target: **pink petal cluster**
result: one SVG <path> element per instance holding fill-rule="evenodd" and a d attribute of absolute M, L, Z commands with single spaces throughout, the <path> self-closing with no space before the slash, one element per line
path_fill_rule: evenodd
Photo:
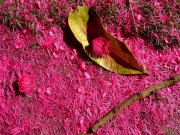
<path fill-rule="evenodd" d="M 110 41 L 102 37 L 99 37 L 93 40 L 92 41 L 92 52 L 93 56 L 99 57 L 103 56 L 107 56 L 109 54 L 110 50 L 109 51 L 110 45 Z"/>
<path fill-rule="evenodd" d="M 27 95 L 33 92 L 35 87 L 35 83 L 34 76 L 30 75 L 22 75 L 24 76 L 20 76 L 18 80 L 18 82 L 19 92 L 27 94 Z"/>

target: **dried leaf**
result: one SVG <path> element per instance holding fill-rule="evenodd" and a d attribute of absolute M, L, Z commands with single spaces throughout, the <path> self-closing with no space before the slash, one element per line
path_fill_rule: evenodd
<path fill-rule="evenodd" d="M 83 48 L 89 57 L 95 62 L 106 69 L 112 71 L 116 73 L 125 74 L 148 74 L 143 66 L 139 66 L 133 55 L 127 45 L 121 41 L 114 37 L 106 31 L 102 23 L 101 19 L 95 11 L 89 9 L 88 7 L 84 6 L 78 6 L 75 10 L 69 13 L 68 20 L 69 25 L 71 30 L 78 41 L 82 44 Z"/>
<path fill-rule="evenodd" d="M 89 11 L 88 7 L 84 6 L 78 6 L 75 10 L 69 13 L 68 20 L 69 25 L 71 29 L 71 30 L 78 41 L 82 44 L 84 48 L 89 45 L 89 43 L 87 37 L 86 28 L 89 17 L 88 12 Z"/>

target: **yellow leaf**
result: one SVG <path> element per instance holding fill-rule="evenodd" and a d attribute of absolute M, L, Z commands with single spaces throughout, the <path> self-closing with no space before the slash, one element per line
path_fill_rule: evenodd
<path fill-rule="evenodd" d="M 139 66 L 129 48 L 126 44 L 114 37 L 106 31 L 102 23 L 101 19 L 95 11 L 89 9 L 88 7 L 84 6 L 78 6 L 75 10 L 69 13 L 68 20 L 69 25 L 71 30 L 76 38 L 82 45 L 86 53 L 94 62 L 108 70 L 121 74 L 148 74 L 144 66 Z M 98 55 L 93 55 L 93 51 L 92 51 L 94 47 L 94 42 L 96 48 L 96 44 L 100 44 L 100 46 L 97 45 L 98 50 L 94 50 L 96 51 Z M 103 44 L 100 43 L 102 42 Z"/>
<path fill-rule="evenodd" d="M 89 8 L 85 6 L 78 6 L 75 10 L 69 13 L 68 20 L 69 25 L 71 29 L 71 30 L 78 41 L 82 44 L 84 48 L 89 45 L 87 38 L 86 28 L 88 19 L 89 19 L 89 15 L 88 14 Z"/>

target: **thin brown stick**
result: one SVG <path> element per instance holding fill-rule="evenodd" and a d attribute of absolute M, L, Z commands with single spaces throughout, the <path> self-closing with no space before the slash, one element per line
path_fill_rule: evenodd
<path fill-rule="evenodd" d="M 110 120 L 112 119 L 119 113 L 124 109 L 126 108 L 135 102 L 140 100 L 148 96 L 152 93 L 156 93 L 159 90 L 167 87 L 171 85 L 173 85 L 180 81 L 180 74 L 179 74 L 175 76 L 174 76 L 169 79 L 162 82 L 153 86 L 148 87 L 148 88 L 137 93 L 133 95 L 123 102 L 117 107 L 113 109 L 102 118 L 99 120 L 93 125 L 92 126 L 89 130 L 90 131 L 80 133 L 79 135 L 87 135 L 89 133 L 96 133 L 99 128 L 101 127 Z"/>
<path fill-rule="evenodd" d="M 135 20 L 134 13 L 132 7 L 131 1 L 129 0 L 128 0 L 129 6 L 131 13 L 132 18 L 133 20 L 134 26 L 136 33 L 137 34 L 138 34 L 138 30 L 136 26 L 137 25 Z"/>

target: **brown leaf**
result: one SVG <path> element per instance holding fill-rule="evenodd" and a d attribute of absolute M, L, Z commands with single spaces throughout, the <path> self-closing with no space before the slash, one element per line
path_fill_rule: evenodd
<path fill-rule="evenodd" d="M 70 13 L 68 19 L 69 25 L 73 33 L 79 42 L 82 44 L 85 51 L 92 60 L 98 64 L 106 69 L 117 73 L 124 74 L 148 74 L 143 66 L 139 66 L 133 55 L 127 45 L 123 42 L 114 37 L 109 33 L 106 31 L 99 16 L 96 12 L 92 10 L 82 6 L 82 7 L 78 6 L 75 10 Z M 94 49 L 95 51 L 97 55 L 94 55 Z"/>

